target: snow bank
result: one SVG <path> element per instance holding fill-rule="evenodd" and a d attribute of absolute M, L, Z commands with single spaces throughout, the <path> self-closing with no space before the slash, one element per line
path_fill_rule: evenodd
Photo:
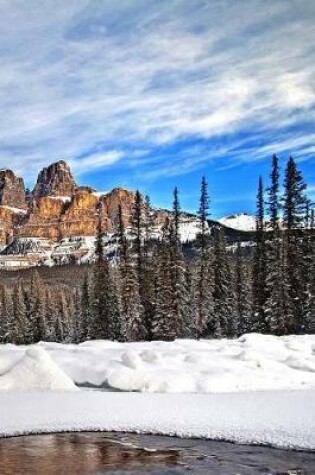
<path fill-rule="evenodd" d="M 270 445 L 284 448 L 307 449 L 315 449 L 315 391 L 288 391 L 222 394 L 153 394 L 82 391 L 74 393 L 26 393 L 0 393 L 0 407 L 6 409 L 0 411 L 0 436 L 18 435 L 31 433 L 71 431 L 94 431 L 98 430 L 135 432 L 226 440 L 241 443 Z"/>
<path fill-rule="evenodd" d="M 179 340 L 172 342 L 119 343 L 104 341 L 92 341 L 77 345 L 42 343 L 29 347 L 17 347 L 13 345 L 0 345 L 0 406 L 6 410 L 0 410 L 0 436 L 47 432 L 91 430 L 125 431 L 227 440 L 242 443 L 266 444 L 284 448 L 315 449 L 315 336 L 276 337 L 249 333 L 236 340 L 215 340 L 209 341 Z M 126 392 L 76 389 L 75 383 L 117 388 Z"/>
<path fill-rule="evenodd" d="M 315 388 L 315 335 L 278 337 L 258 334 L 247 334 L 235 340 L 178 340 L 171 342 L 120 343 L 100 340 L 87 342 L 77 345 L 50 343 L 39 343 L 38 348 L 44 348 L 61 370 L 78 385 L 87 384 L 100 387 L 107 386 L 124 391 L 217 393 L 228 392 L 283 390 Z M 17 347 L 13 345 L 0 345 L 0 375 L 23 357 L 26 347 Z"/>
<path fill-rule="evenodd" d="M 41 343 L 64 372 L 78 384 L 87 383 L 96 386 L 108 386 L 125 391 L 158 392 L 199 392 L 210 393 L 315 388 L 315 336 L 300 336 L 278 337 L 268 335 L 248 334 L 234 340 L 178 340 L 171 342 L 116 343 L 105 341 L 92 341 L 77 345 L 64 345 L 52 343 Z M 11 347 L 11 355 L 14 353 Z"/>
<path fill-rule="evenodd" d="M 0 357 L 0 370 L 2 374 L 0 377 L 0 391 L 30 390 L 72 391 L 77 389 L 74 383 L 58 366 L 44 349 L 38 346 L 34 346 L 26 350 L 23 357 L 10 367 L 9 361 L 5 358 L 1 361 Z"/>

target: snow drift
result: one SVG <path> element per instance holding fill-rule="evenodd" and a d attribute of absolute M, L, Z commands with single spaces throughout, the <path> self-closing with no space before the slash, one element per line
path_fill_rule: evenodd
<path fill-rule="evenodd" d="M 8 360 L 1 365 L 3 370 L 5 367 L 5 372 L 0 377 L 0 391 L 29 390 L 73 391 L 77 389 L 74 383 L 58 366 L 44 349 L 38 346 L 28 348 L 24 355 L 12 366 L 8 368 Z"/>

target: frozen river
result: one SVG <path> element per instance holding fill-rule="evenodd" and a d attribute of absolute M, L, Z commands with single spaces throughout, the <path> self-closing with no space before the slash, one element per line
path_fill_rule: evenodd
<path fill-rule="evenodd" d="M 232 475 L 276 475 L 299 475 L 314 474 L 315 466 L 315 453 L 291 451 L 257 446 L 251 446 L 197 439 L 181 439 L 173 437 L 112 433 L 66 433 L 62 434 L 28 436 L 0 439 L 0 475 L 41 474 L 46 475 L 99 474 L 178 474 L 182 473 Z"/>

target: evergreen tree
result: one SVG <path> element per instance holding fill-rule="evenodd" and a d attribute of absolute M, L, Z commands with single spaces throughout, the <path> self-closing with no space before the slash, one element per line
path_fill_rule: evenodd
<path fill-rule="evenodd" d="M 254 252 L 253 273 L 253 281 L 254 323 L 254 330 L 262 332 L 266 332 L 265 310 L 266 296 L 266 255 L 265 236 L 264 213 L 264 198 L 262 178 L 260 176 L 259 181 L 257 197 L 256 226 L 256 239 L 255 237 L 256 244 Z"/>
<path fill-rule="evenodd" d="M 46 325 L 46 336 L 45 340 L 53 342 L 56 341 L 55 326 L 56 312 L 57 314 L 56 305 L 56 296 L 58 287 L 46 286 L 45 293 L 45 299 L 47 303 L 46 308 L 46 317 L 45 321 Z M 25 296 L 28 293 L 24 293 Z"/>
<path fill-rule="evenodd" d="M 155 267 L 154 248 L 152 243 L 154 224 L 154 220 L 149 197 L 145 196 L 144 215 L 144 230 L 143 253 L 143 278 L 141 284 L 141 298 L 144 314 L 144 323 L 146 339 L 150 341 L 153 337 L 152 328 L 156 305 L 155 278 Z"/>
<path fill-rule="evenodd" d="M 264 314 L 266 327 L 266 331 L 276 335 L 282 335 L 288 333 L 290 324 L 290 319 L 289 310 L 287 306 L 288 291 L 286 271 L 283 249 L 282 237 L 279 225 L 280 202 L 279 193 L 279 174 L 278 159 L 276 155 L 273 155 L 271 172 L 270 176 L 271 182 L 268 192 L 268 212 L 270 220 L 269 226 L 270 230 L 265 239 L 265 247 L 266 251 L 265 256 L 266 278 L 266 298 L 264 304 Z"/>
<path fill-rule="evenodd" d="M 237 327 L 237 318 L 235 306 L 235 298 L 233 286 L 233 273 L 230 260 L 227 253 L 225 235 L 222 227 L 216 229 L 215 233 L 214 248 L 214 305 L 214 313 L 213 318 L 209 323 L 209 333 L 216 338 L 227 337 L 231 337 L 235 336 Z"/>
<path fill-rule="evenodd" d="M 134 204 L 132 210 L 132 231 L 134 242 L 134 246 L 133 246 L 136 258 L 136 266 L 135 266 L 138 278 L 139 288 L 141 289 L 143 278 L 143 242 L 144 238 L 143 234 L 144 230 L 144 205 L 142 197 L 138 189 L 135 194 L 135 199 Z"/>
<path fill-rule="evenodd" d="M 68 322 L 68 311 L 67 302 L 64 290 L 60 286 L 56 291 L 56 312 L 54 324 L 54 331 L 56 342 L 67 342 L 69 333 Z"/>
<path fill-rule="evenodd" d="M 45 285 L 39 274 L 36 269 L 32 274 L 28 298 L 27 300 L 29 308 L 28 307 L 29 321 L 29 328 L 30 330 L 29 339 L 31 343 L 36 343 L 40 341 L 45 341 L 46 337 L 46 300 Z"/>
<path fill-rule="evenodd" d="M 91 339 L 107 339 L 114 340 L 120 338 L 120 319 L 119 306 L 116 288 L 111 276 L 108 260 L 103 254 L 102 234 L 100 228 L 98 235 L 96 245 L 96 262 L 94 267 L 93 282 L 93 297 L 92 310 L 93 314 L 89 335 Z"/>
<path fill-rule="evenodd" d="M 8 288 L 4 285 L 0 283 L 0 325 L 1 323 L 0 330 L 0 339 L 1 343 L 12 343 L 13 325 L 13 311 L 11 303 L 12 300 Z"/>
<path fill-rule="evenodd" d="M 306 186 L 302 174 L 297 168 L 294 159 L 290 157 L 285 171 L 284 186 L 283 209 L 283 221 L 285 229 L 285 245 L 284 250 L 285 254 L 289 301 L 290 313 L 292 316 L 292 324 L 289 332 L 298 333 L 303 332 L 303 293 L 304 289 L 303 274 L 303 250 L 302 246 L 303 240 L 303 233 L 302 229 L 305 216 L 305 211 L 307 203 L 306 193 L 305 195 Z"/>
<path fill-rule="evenodd" d="M 171 270 L 170 249 L 170 244 L 169 240 L 170 234 L 170 228 L 171 224 L 167 218 L 162 231 L 163 233 L 161 242 L 157 250 L 156 260 L 157 264 L 156 295 L 156 309 L 152 324 L 152 331 L 153 339 L 171 341 L 177 337 L 174 322 L 174 316 L 172 311 L 173 299 L 172 274 Z"/>
<path fill-rule="evenodd" d="M 305 333 L 309 333 L 311 334 L 315 332 L 315 233 L 314 210 L 311 210 L 308 203 L 306 209 L 305 224 L 302 237 L 302 253 L 303 259 L 301 263 L 302 267 L 303 283 L 304 284 L 303 288 L 302 303 L 303 307 L 302 324 L 301 332 Z"/>
<path fill-rule="evenodd" d="M 27 340 L 28 330 L 28 323 L 26 313 L 26 306 L 24 300 L 24 294 L 20 283 L 15 285 L 13 293 L 13 318 L 12 339 L 12 343 L 19 344 L 25 344 Z"/>
<path fill-rule="evenodd" d="M 210 246 L 210 242 L 209 229 L 207 220 L 209 215 L 208 211 L 209 207 L 209 202 L 207 184 L 205 177 L 202 177 L 201 187 L 200 206 L 197 214 L 200 221 L 200 232 L 197 236 L 197 241 L 199 253 L 197 257 L 195 278 L 194 279 L 194 295 L 195 331 L 195 336 L 198 338 L 204 337 L 207 331 L 209 321 L 213 316 L 213 258 Z"/>
<path fill-rule="evenodd" d="M 81 293 L 80 323 L 79 336 L 79 341 L 83 342 L 89 339 L 91 330 L 92 315 L 91 286 L 91 280 L 89 274 L 90 273 L 86 273 L 83 281 Z"/>
<path fill-rule="evenodd" d="M 133 262 L 125 232 L 124 225 L 120 207 L 119 217 L 120 221 L 119 223 L 120 235 L 119 239 L 120 249 L 120 264 L 121 286 L 121 311 L 123 316 L 124 324 L 123 326 L 124 336 L 127 341 L 140 341 L 145 339 L 145 331 L 143 313 L 143 307 L 141 302 L 138 276 Z"/>
<path fill-rule="evenodd" d="M 252 307 L 251 282 L 249 269 L 245 262 L 242 254 L 240 242 L 237 244 L 235 278 L 236 279 L 235 286 L 236 308 L 236 314 L 237 318 L 236 321 L 238 328 L 236 328 L 237 334 L 240 335 L 252 331 L 253 326 L 252 317 Z"/>

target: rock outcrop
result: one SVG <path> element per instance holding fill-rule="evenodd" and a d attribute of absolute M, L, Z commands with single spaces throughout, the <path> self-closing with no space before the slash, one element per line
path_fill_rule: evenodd
<path fill-rule="evenodd" d="M 39 238 L 57 242 L 65 238 L 70 238 L 78 236 L 96 236 L 100 222 L 104 231 L 114 233 L 118 228 L 118 218 L 119 206 L 121 206 L 124 223 L 126 227 L 130 224 L 132 210 L 134 199 L 134 193 L 121 188 L 116 188 L 105 194 L 98 193 L 92 188 L 88 186 L 78 186 L 73 177 L 70 168 L 66 162 L 59 161 L 43 169 L 39 174 L 33 192 L 26 197 L 23 180 L 15 176 L 14 172 L 7 170 L 0 172 L 0 245 L 3 247 L 11 242 L 15 237 L 24 238 Z"/>
<path fill-rule="evenodd" d="M 22 209 L 26 209 L 27 205 L 26 203 L 26 199 L 24 183 L 23 179 L 15 175 L 14 171 L 8 170 L 0 170 L 0 205 L 15 208 Z"/>
<path fill-rule="evenodd" d="M 74 193 L 77 186 L 71 172 L 69 165 L 64 161 L 62 160 L 52 164 L 41 171 L 38 176 L 37 182 L 33 191 L 33 197 L 36 199 L 47 196 L 66 197 L 71 197 Z"/>
<path fill-rule="evenodd" d="M 15 176 L 14 172 L 7 170 L 0 172 L 0 245 L 3 251 L 0 260 L 0 267 L 29 266 L 31 262 L 38 264 L 46 261 L 49 254 L 50 263 L 62 263 L 67 261 L 67 256 L 82 262 L 87 262 L 93 254 L 94 239 L 101 223 L 102 230 L 108 234 L 108 238 L 118 230 L 119 224 L 119 208 L 121 207 L 123 220 L 125 227 L 130 226 L 135 196 L 134 192 L 121 188 L 117 188 L 105 193 L 99 193 L 89 186 L 77 186 L 67 162 L 59 161 L 43 169 L 39 174 L 33 192 L 29 192 L 26 197 L 23 180 Z M 152 215 L 157 226 L 161 226 L 165 221 L 168 213 L 164 211 L 152 210 Z"/>

